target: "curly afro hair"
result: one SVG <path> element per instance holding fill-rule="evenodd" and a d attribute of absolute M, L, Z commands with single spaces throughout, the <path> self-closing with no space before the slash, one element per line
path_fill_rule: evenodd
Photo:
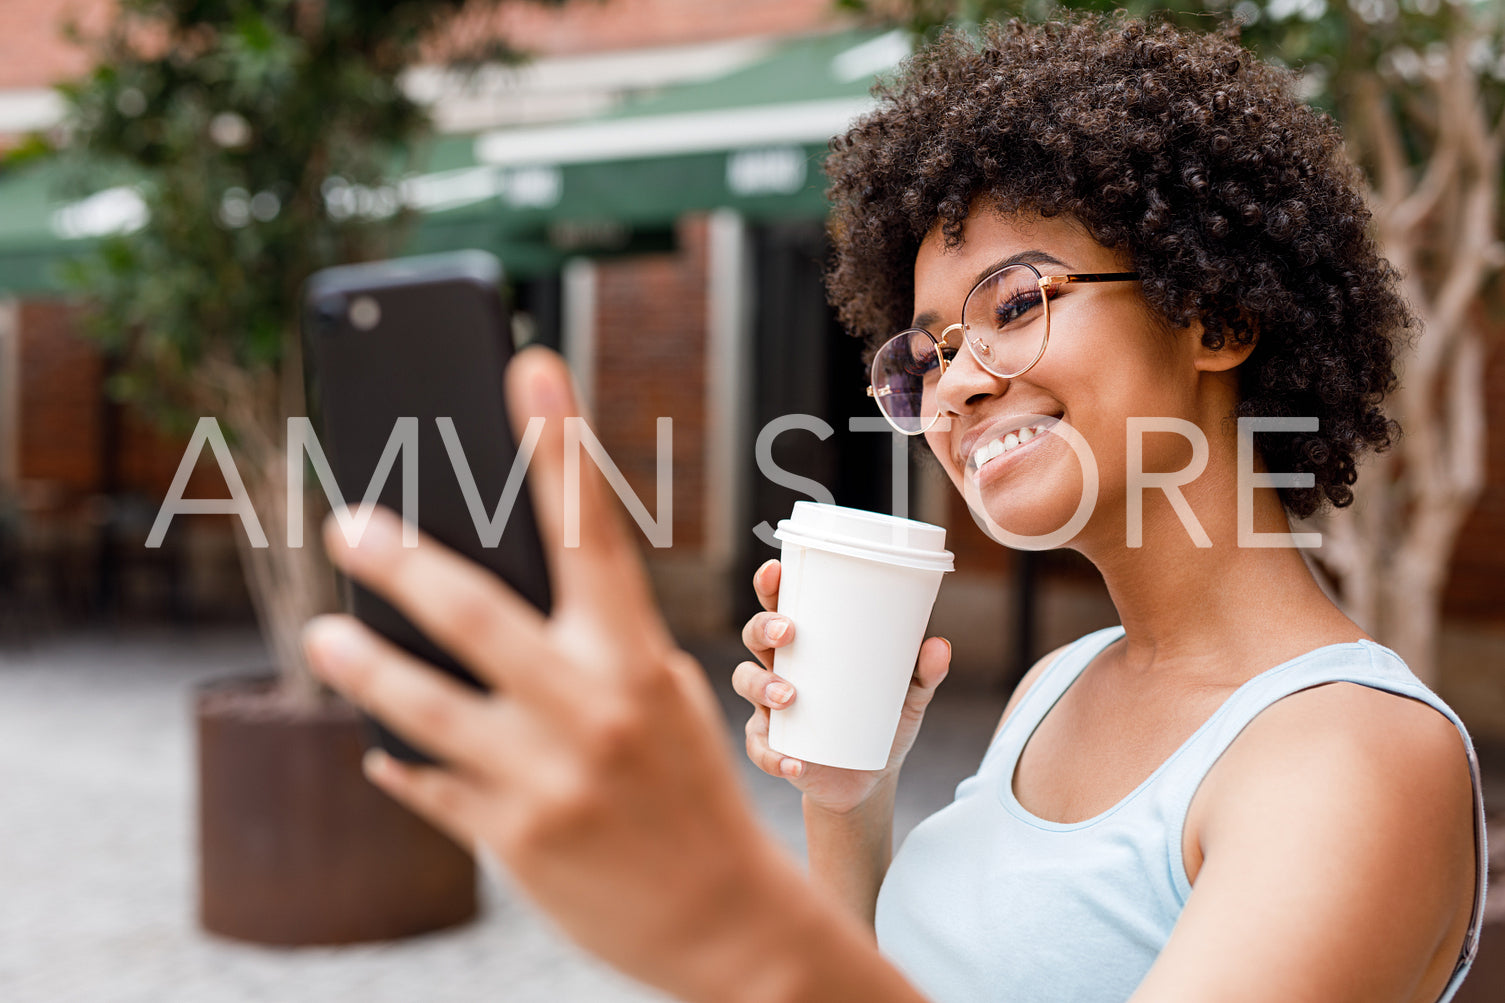
<path fill-rule="evenodd" d="M 1356 459 L 1366 448 L 1385 449 L 1399 430 L 1379 409 L 1395 380 L 1395 342 L 1413 323 L 1396 290 L 1396 273 L 1375 247 L 1358 172 L 1345 157 L 1336 125 L 1294 96 L 1292 74 L 1259 62 L 1232 38 L 1119 19 L 1088 18 L 1043 25 L 989 24 L 978 39 L 953 29 L 909 59 L 898 79 L 878 88 L 879 106 L 832 143 L 827 161 L 833 258 L 827 277 L 830 298 L 848 330 L 875 345 L 911 323 L 914 261 L 922 239 L 939 225 L 948 247 L 959 245 L 964 221 L 979 199 L 1003 212 L 1074 217 L 1097 242 L 1131 256 L 1147 302 L 1173 326 L 1201 320 L 1208 348 L 1258 340 L 1241 369 L 1238 416 L 1318 416 L 1318 432 L 1261 436 L 1259 449 L 1270 469 L 1314 474 L 1313 488 L 1280 488 L 1284 505 L 1297 517 L 1352 502 Z"/>

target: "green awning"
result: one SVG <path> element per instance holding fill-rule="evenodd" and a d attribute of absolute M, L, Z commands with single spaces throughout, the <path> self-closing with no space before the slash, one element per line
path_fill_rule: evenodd
<path fill-rule="evenodd" d="M 47 163 L 33 163 L 0 174 L 0 294 L 9 291 L 26 292 L 56 289 L 57 283 L 56 266 L 67 256 L 84 251 L 94 243 L 81 232 L 85 227 L 69 225 L 69 219 L 82 223 L 90 208 L 105 205 L 111 198 L 102 193 L 90 204 L 86 200 L 74 204 L 74 212 L 68 214 L 70 203 L 57 199 L 54 173 Z M 122 229 L 131 224 L 125 220 Z"/>
<path fill-rule="evenodd" d="M 402 203 L 420 214 L 407 249 L 413 253 L 470 247 L 493 250 L 516 276 L 556 269 L 570 255 L 616 253 L 663 246 L 677 219 L 687 212 L 731 207 L 754 219 L 822 218 L 826 211 L 821 163 L 829 138 L 872 104 L 868 94 L 876 74 L 891 68 L 908 50 L 903 33 L 856 30 L 784 41 L 761 59 L 714 79 L 676 86 L 629 102 L 608 115 L 560 124 L 438 137 L 423 154 L 424 170 L 377 191 L 335 184 L 328 190 L 331 211 L 379 215 Z M 80 201 L 58 199 L 47 163 L 0 174 L 0 293 L 56 290 L 60 262 L 85 250 L 102 234 L 126 231 L 144 220 L 144 206 L 129 186 L 110 187 Z"/>
<path fill-rule="evenodd" d="M 539 222 L 620 220 L 630 225 L 668 225 L 685 211 L 732 207 L 754 218 L 822 217 L 826 211 L 821 163 L 829 140 L 873 104 L 869 94 L 876 74 L 892 67 L 909 49 L 904 33 L 859 30 L 787 41 L 761 60 L 716 79 L 677 86 L 595 119 L 545 127 L 498 130 L 475 137 L 473 155 L 477 163 L 500 169 L 499 185 L 513 205 L 508 215 L 523 229 Z"/>

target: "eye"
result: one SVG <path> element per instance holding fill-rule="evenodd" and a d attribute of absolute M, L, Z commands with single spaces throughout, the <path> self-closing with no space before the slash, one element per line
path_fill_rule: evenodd
<path fill-rule="evenodd" d="M 953 346 L 943 344 L 939 348 L 938 353 L 934 347 L 929 347 L 923 354 L 923 358 L 915 360 L 918 367 L 916 373 L 930 379 L 939 375 L 941 367 L 939 363 L 943 359 L 949 365 L 954 359 L 959 349 Z"/>
<path fill-rule="evenodd" d="M 1013 290 L 996 302 L 994 310 L 995 323 L 1000 328 L 1016 323 L 1026 318 L 1039 307 L 1042 299 L 1041 292 L 1038 288 L 1024 288 Z"/>
<path fill-rule="evenodd" d="M 903 366 L 905 372 L 914 376 L 924 376 L 938 368 L 938 360 L 934 344 L 927 339 L 916 338 L 909 343 L 909 350 Z"/>

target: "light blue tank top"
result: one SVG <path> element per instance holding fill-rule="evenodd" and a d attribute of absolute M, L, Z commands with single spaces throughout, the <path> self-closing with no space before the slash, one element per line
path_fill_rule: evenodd
<path fill-rule="evenodd" d="M 1065 1003 L 1122 1003 L 1131 996 L 1161 951 L 1192 890 L 1181 857 L 1183 825 L 1193 795 L 1204 776 L 1238 734 L 1260 711 L 1284 696 L 1320 683 L 1349 681 L 1412 697 L 1434 706 L 1457 726 L 1467 750 L 1475 798 L 1478 894 L 1464 948 L 1440 1001 L 1450 1001 L 1476 955 L 1486 882 L 1487 858 L 1479 768 L 1471 740 L 1455 713 L 1416 678 L 1396 654 L 1367 640 L 1323 647 L 1264 672 L 1242 684 L 1184 744 L 1122 801 L 1091 819 L 1065 824 L 1040 819 L 1023 808 L 1013 794 L 1012 779 L 1022 748 L 1041 720 L 1094 657 L 1124 634 L 1121 626 L 1088 634 L 1060 654 L 1023 696 L 973 776 L 959 784 L 954 803 L 919 824 L 904 841 L 883 882 L 877 904 L 876 927 L 880 948 L 929 997 L 939 1003 L 978 1003 L 995 1000 Z"/>

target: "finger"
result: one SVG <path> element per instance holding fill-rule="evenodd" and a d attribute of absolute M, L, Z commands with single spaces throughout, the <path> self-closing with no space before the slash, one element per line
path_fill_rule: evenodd
<path fill-rule="evenodd" d="M 479 821 L 487 807 L 487 793 L 465 777 L 440 768 L 400 762 L 380 750 L 374 749 L 367 752 L 362 765 L 368 779 L 396 800 L 427 820 L 468 851 L 476 844 L 480 828 Z M 490 808 L 495 809 L 493 792 Z"/>
<path fill-rule="evenodd" d="M 793 702 L 795 692 L 792 685 L 754 662 L 744 661 L 734 669 L 732 681 L 734 691 L 756 706 L 783 709 Z"/>
<path fill-rule="evenodd" d="M 583 602 L 595 612 L 620 622 L 663 631 L 650 587 L 635 545 L 627 535 L 616 501 L 596 461 L 586 454 L 585 437 L 594 435 L 574 395 L 568 368 L 556 353 L 536 347 L 519 353 L 507 370 L 507 385 L 514 429 L 522 430 L 530 418 L 543 417 L 544 423 L 530 469 L 529 484 L 553 579 L 556 603 Z M 578 469 L 578 484 L 570 474 Z M 574 433 L 567 437 L 567 423 Z"/>
<path fill-rule="evenodd" d="M 796 779 L 804 774 L 805 764 L 801 761 L 772 750 L 768 743 L 768 735 L 770 714 L 768 708 L 758 707 L 750 718 L 745 728 L 746 741 L 745 745 L 747 757 L 758 768 L 769 775 L 785 779 Z"/>
<path fill-rule="evenodd" d="M 466 770 L 484 759 L 482 751 L 490 732 L 481 713 L 485 701 L 476 691 L 382 639 L 353 618 L 338 614 L 313 618 L 304 629 L 303 642 L 314 672 L 345 696 L 417 747 L 450 764 Z"/>
<path fill-rule="evenodd" d="M 781 562 L 777 559 L 771 559 L 758 568 L 753 577 L 754 589 L 761 606 L 766 610 L 777 610 L 779 586 L 781 579 Z"/>
<path fill-rule="evenodd" d="M 402 521 L 389 509 L 376 507 L 357 546 L 350 547 L 333 516 L 325 521 L 324 541 L 331 558 L 339 568 L 380 595 L 408 617 L 432 641 L 455 656 L 485 682 L 498 686 L 527 687 L 540 674 L 526 671 L 546 660 L 544 619 L 535 608 L 485 568 L 462 557 L 422 532 L 416 547 L 401 546 Z"/>
<path fill-rule="evenodd" d="M 922 712 L 933 698 L 937 688 L 948 674 L 951 655 L 951 645 L 945 638 L 933 637 L 925 641 L 921 648 L 911 683 L 906 695 L 905 712 Z"/>
<path fill-rule="evenodd" d="M 744 626 L 741 637 L 744 645 L 766 668 L 771 668 L 773 649 L 787 644 L 793 639 L 794 633 L 792 621 L 787 617 L 777 613 L 763 612 L 754 615 Z"/>

